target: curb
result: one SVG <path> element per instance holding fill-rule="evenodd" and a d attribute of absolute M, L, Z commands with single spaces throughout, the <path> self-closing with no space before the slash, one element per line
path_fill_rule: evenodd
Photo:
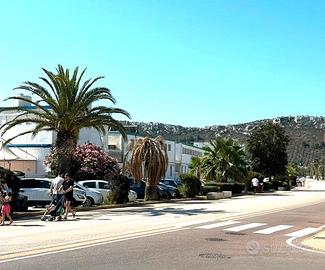
<path fill-rule="evenodd" d="M 321 231 L 299 242 L 300 245 L 305 248 L 311 250 L 309 251 L 313 251 L 325 253 L 325 231 L 323 228 Z"/>

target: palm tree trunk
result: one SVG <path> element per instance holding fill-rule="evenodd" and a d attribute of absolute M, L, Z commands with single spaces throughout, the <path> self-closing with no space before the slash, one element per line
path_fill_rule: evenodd
<path fill-rule="evenodd" d="M 149 186 L 147 185 L 145 189 L 145 195 L 144 200 L 147 201 L 157 200 L 158 198 L 157 187 L 155 186 Z"/>
<path fill-rule="evenodd" d="M 76 148 L 77 143 L 77 139 L 76 137 L 69 134 L 58 132 L 57 137 L 55 144 L 57 151 L 57 155 L 58 160 L 57 164 L 58 164 L 57 168 L 58 172 L 67 172 L 72 173 L 72 166 L 73 154 Z"/>

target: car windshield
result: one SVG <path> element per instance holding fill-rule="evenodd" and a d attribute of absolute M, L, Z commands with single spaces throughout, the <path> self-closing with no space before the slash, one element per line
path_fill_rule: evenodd
<path fill-rule="evenodd" d="M 88 188 L 83 186 L 78 183 L 75 183 L 74 187 L 78 188 L 82 190 L 88 190 Z"/>

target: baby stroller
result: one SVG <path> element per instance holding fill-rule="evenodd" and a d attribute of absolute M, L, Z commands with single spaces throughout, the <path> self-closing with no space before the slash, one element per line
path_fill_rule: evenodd
<path fill-rule="evenodd" d="M 64 211 L 63 202 L 64 198 L 62 195 L 62 197 L 57 203 L 55 198 L 54 197 L 50 204 L 50 205 L 47 206 L 45 211 L 41 218 L 41 221 L 54 221 L 57 217 L 57 220 L 61 220 L 62 219 L 61 215 L 63 215 L 65 210 Z"/>

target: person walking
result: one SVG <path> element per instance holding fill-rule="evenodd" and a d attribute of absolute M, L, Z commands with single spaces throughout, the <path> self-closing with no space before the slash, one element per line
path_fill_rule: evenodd
<path fill-rule="evenodd" d="M 251 183 L 254 193 L 255 196 L 259 185 L 259 181 L 255 176 L 253 179 L 252 177 Z"/>
<path fill-rule="evenodd" d="M 61 188 L 64 181 L 63 175 L 64 176 L 63 172 L 59 172 L 58 176 L 55 178 L 53 180 L 51 184 L 50 191 L 50 195 L 54 198 L 56 207 L 55 205 L 54 213 L 57 213 L 60 207 L 63 206 L 64 202 L 62 198 L 63 197 L 63 193 L 61 189 Z"/>
<path fill-rule="evenodd" d="M 13 222 L 13 220 L 10 215 L 10 211 L 11 211 L 10 207 L 10 203 L 12 200 L 12 193 L 10 192 L 8 192 L 6 196 L 3 199 L 3 204 L 1 208 L 2 217 L 1 224 L 1 225 L 5 225 L 5 218 L 7 217 L 9 220 L 9 224 L 10 226 Z"/>
<path fill-rule="evenodd" d="M 73 199 L 73 193 L 74 181 L 69 173 L 66 173 L 64 179 L 62 186 L 63 194 L 64 194 L 65 210 L 64 219 L 67 219 L 69 213 L 72 213 L 72 216 L 75 217 L 75 211 L 73 211 L 71 207 L 71 203 Z"/>

